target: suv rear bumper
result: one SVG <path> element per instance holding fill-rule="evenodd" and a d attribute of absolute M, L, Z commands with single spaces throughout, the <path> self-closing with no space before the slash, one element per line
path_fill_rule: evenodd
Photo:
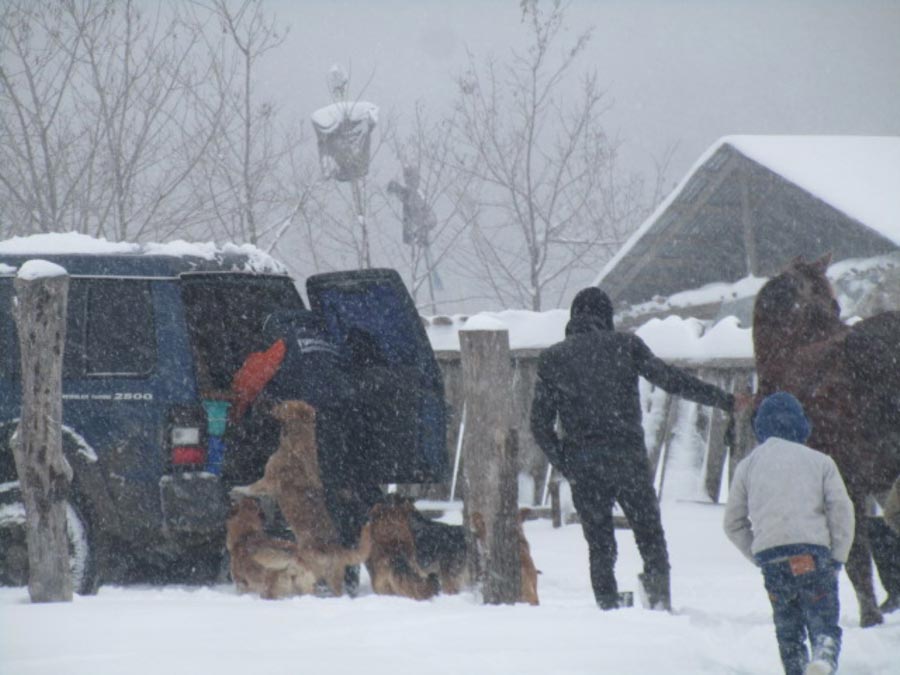
<path fill-rule="evenodd" d="M 224 487 L 219 476 L 204 472 L 191 472 L 164 476 L 159 483 L 164 528 L 172 534 L 185 533 L 223 533 L 227 514 L 227 501 Z"/>

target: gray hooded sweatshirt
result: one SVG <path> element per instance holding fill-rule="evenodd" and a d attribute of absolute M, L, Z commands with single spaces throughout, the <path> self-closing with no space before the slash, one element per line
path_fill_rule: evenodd
<path fill-rule="evenodd" d="M 724 521 L 724 528 L 728 537 L 747 558 L 754 562 L 753 555 L 774 547 L 793 544 L 811 544 L 830 548 L 833 559 L 841 563 L 846 562 L 853 539 L 855 525 L 853 507 L 838 469 L 831 457 L 798 443 L 772 436 L 739 463 L 731 485 Z"/>

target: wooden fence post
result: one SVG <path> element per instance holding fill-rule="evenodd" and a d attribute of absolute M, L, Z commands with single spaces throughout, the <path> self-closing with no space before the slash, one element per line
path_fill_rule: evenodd
<path fill-rule="evenodd" d="M 517 525 L 518 507 L 517 462 L 518 441 L 516 431 L 511 428 L 512 414 L 511 396 L 512 378 L 508 333 L 506 329 L 474 330 L 468 329 L 460 332 L 463 389 L 468 413 L 463 450 L 463 477 L 465 488 L 464 513 L 469 549 L 473 554 L 469 561 L 470 569 L 481 578 L 484 602 L 488 604 L 513 604 L 519 599 L 521 586 Z M 483 539 L 479 542 L 472 527 L 479 522 L 484 525 Z"/>
<path fill-rule="evenodd" d="M 62 452 L 62 365 L 65 340 L 68 275 L 63 268 L 48 262 L 34 260 L 22 265 L 15 281 L 17 304 L 15 312 L 20 349 L 22 396 L 20 422 L 13 445 L 14 458 L 26 515 L 26 538 L 29 567 L 29 594 L 32 602 L 72 601 L 72 588 L 68 547 L 66 507 L 72 472 Z"/>

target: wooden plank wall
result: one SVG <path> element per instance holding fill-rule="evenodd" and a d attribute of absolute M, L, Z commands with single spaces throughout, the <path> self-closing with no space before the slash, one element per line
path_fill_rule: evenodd
<path fill-rule="evenodd" d="M 547 461 L 529 433 L 530 409 L 540 349 L 512 351 L 513 373 L 512 391 L 496 393 L 512 397 L 514 423 L 519 431 L 519 472 L 531 475 L 535 493 L 529 497 L 520 494 L 520 501 L 541 505 L 547 471 Z M 726 457 L 724 439 L 728 418 L 723 412 L 702 407 L 696 423 L 699 436 L 705 440 L 703 468 L 703 478 L 707 493 L 712 501 L 718 502 L 721 490 L 723 473 L 727 464 L 730 476 L 735 464 L 749 447 L 751 437 L 747 428 L 738 428 L 738 452 Z M 653 414 L 654 419 L 662 420 L 660 427 L 651 431 L 648 451 L 659 491 L 665 486 L 665 462 L 682 407 L 672 403 L 678 400 L 661 391 L 643 401 L 646 415 L 653 412 L 650 407 L 660 405 L 665 407 L 664 415 Z M 450 456 L 449 465 L 453 468 L 463 411 L 462 376 L 459 351 L 437 351 L 436 355 L 444 377 L 448 417 L 447 449 Z M 721 359 L 703 363 L 673 362 L 707 381 L 715 383 L 730 391 L 740 390 L 752 391 L 754 376 L 753 362 L 749 359 Z M 404 486 L 404 491 L 413 496 L 428 499 L 445 500 L 450 497 L 451 480 L 441 484 L 428 486 Z M 454 498 L 461 499 L 461 481 L 457 482 Z"/>

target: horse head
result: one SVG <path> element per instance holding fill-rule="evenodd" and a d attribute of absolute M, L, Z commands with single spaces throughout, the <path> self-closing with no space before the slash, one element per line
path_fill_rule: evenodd
<path fill-rule="evenodd" d="M 839 334 L 846 328 L 840 319 L 840 308 L 825 272 L 832 258 L 830 254 L 810 263 L 799 257 L 792 260 L 785 270 L 768 281 L 758 293 L 753 310 L 753 342 L 757 373 L 761 383 L 767 391 L 774 383 L 784 384 L 785 372 L 795 369 L 797 356 L 800 351 Z"/>
<path fill-rule="evenodd" d="M 779 345 L 773 343 L 788 341 L 794 345 L 799 346 L 827 338 L 841 329 L 840 308 L 825 272 L 831 260 L 831 253 L 809 263 L 801 257 L 794 258 L 784 271 L 767 282 L 758 293 L 754 306 L 753 321 L 753 331 L 754 347 L 762 347 L 764 352 Z"/>

